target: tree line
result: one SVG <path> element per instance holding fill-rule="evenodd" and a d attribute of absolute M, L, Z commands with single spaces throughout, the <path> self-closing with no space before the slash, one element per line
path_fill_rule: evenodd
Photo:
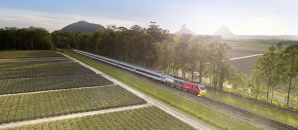
<path fill-rule="evenodd" d="M 9 50 L 13 49 L 24 50 L 44 50 L 53 49 L 54 47 L 54 45 L 52 43 L 52 38 L 51 33 L 50 33 L 46 30 L 44 28 L 34 27 L 32 26 L 28 28 L 21 28 L 21 29 L 14 27 L 9 27 L 1 28 L 0 31 L 0 50 Z"/>
<path fill-rule="evenodd" d="M 289 104 L 291 92 L 297 87 L 298 71 L 298 44 L 294 44 L 289 46 L 283 50 L 280 44 L 277 44 L 277 47 L 273 46 L 268 49 L 271 51 L 269 51 L 262 56 L 257 59 L 254 70 L 253 71 L 253 77 L 252 77 L 256 84 L 254 88 L 256 92 L 256 97 L 257 97 L 259 93 L 259 89 L 262 88 L 266 90 L 266 96 L 267 100 L 269 97 L 269 93 L 271 93 L 271 98 L 270 100 L 272 104 L 272 99 L 274 96 L 274 90 L 281 89 L 283 89 L 287 96 L 286 97 L 286 105 L 288 106 Z"/>
<path fill-rule="evenodd" d="M 143 28 L 138 25 L 134 25 L 130 28 L 121 27 L 117 27 L 114 25 L 108 25 L 106 29 L 100 29 L 94 33 L 81 33 L 66 31 L 67 32 L 55 31 L 52 33 L 53 41 L 56 47 L 69 47 L 78 49 L 126 62 L 151 69 L 168 74 L 185 78 L 195 81 L 203 82 L 203 77 L 207 77 L 211 79 L 210 85 L 214 86 L 218 86 L 219 89 L 222 89 L 225 80 L 229 74 L 231 67 L 226 57 L 229 48 L 228 44 L 212 41 L 211 36 L 203 35 L 194 36 L 189 34 L 185 34 L 180 37 L 169 33 L 169 31 L 161 28 L 153 22 L 147 28 Z M 199 76 L 195 75 L 199 74 Z"/>
<path fill-rule="evenodd" d="M 297 45 L 292 45 L 283 50 L 281 48 L 282 42 L 278 42 L 277 46 L 271 46 L 269 51 L 259 58 L 256 62 L 255 69 L 250 77 L 242 73 L 237 73 L 235 68 L 231 66 L 229 61 L 226 56 L 229 49 L 232 49 L 227 44 L 213 41 L 211 36 L 205 35 L 200 35 L 194 36 L 189 34 L 185 34 L 178 36 L 169 33 L 169 31 L 161 28 L 155 23 L 151 23 L 147 28 L 143 28 L 138 25 L 134 25 L 130 28 L 118 27 L 115 25 L 108 25 L 106 29 L 100 29 L 93 33 L 84 33 L 68 31 L 55 31 L 51 33 L 42 28 L 32 27 L 20 29 L 13 27 L 8 27 L 0 29 L 0 50 L 16 49 L 23 50 L 33 50 L 63 48 L 75 48 L 122 61 L 139 66 L 144 67 L 175 76 L 177 76 L 194 81 L 203 82 L 207 85 L 212 86 L 217 89 L 223 90 L 224 83 L 229 82 L 234 90 L 241 89 L 246 91 L 240 91 L 251 95 L 255 95 L 256 100 L 265 90 L 268 101 L 271 93 L 271 102 L 273 97 L 274 91 L 282 89 L 287 91 L 287 99 L 286 104 L 288 105 L 291 97 L 291 93 L 297 85 L 297 72 L 298 63 Z"/>

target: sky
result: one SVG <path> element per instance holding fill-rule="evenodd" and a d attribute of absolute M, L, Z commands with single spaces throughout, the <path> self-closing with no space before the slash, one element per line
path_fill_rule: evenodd
<path fill-rule="evenodd" d="M 31 26 L 44 28 L 50 32 L 60 29 L 72 23 L 83 20 L 92 23 L 100 24 L 104 26 L 114 24 L 118 27 L 122 26 L 128 28 L 134 25 L 139 25 L 144 28 L 147 28 L 151 21 L 156 22 L 161 28 L 169 30 L 172 33 L 178 32 L 184 23 L 188 29 L 198 34 L 202 34 L 213 35 L 220 26 L 224 24 L 230 29 L 233 34 L 240 35 L 298 35 L 298 0 L 104 0 L 17 0 L 0 0 L 0 28 L 10 27 L 25 28 Z"/>

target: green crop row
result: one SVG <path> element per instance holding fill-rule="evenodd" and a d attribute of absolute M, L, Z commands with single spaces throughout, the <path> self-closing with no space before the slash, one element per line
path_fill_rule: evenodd
<path fill-rule="evenodd" d="M 146 107 L 137 109 L 121 111 L 109 113 L 95 115 L 83 117 L 67 119 L 49 122 L 46 122 L 37 124 L 18 127 L 9 129 L 10 130 L 21 130 L 25 129 L 29 130 L 38 129 L 48 129 L 71 130 L 76 129 L 80 130 L 84 129 L 93 130 L 99 129 L 104 130 L 138 130 L 142 129 L 151 130 L 158 130 L 156 129 L 163 130 L 161 129 L 168 130 L 174 129 L 177 130 L 195 130 L 192 127 L 172 116 L 168 114 L 156 107 Z"/>
<path fill-rule="evenodd" d="M 101 86 L 114 84 L 112 82 L 103 77 L 99 75 L 93 74 L 89 74 L 91 75 L 74 75 L 64 76 L 44 77 L 29 78 L 17 79 L 8 79 L 0 80 L 0 94 L 11 94 L 18 93 L 31 92 L 49 90 L 61 89 L 76 88 L 82 87 Z"/>
<path fill-rule="evenodd" d="M 128 106 L 147 103 L 142 99 L 123 88 L 119 86 L 110 86 L 108 87 L 100 87 L 80 89 L 66 90 L 61 91 L 40 93 L 28 94 L 17 95 L 3 96 L 0 97 L 0 124 L 3 123 L 13 122 L 38 118 L 56 116 L 74 113 L 89 111 L 98 110 Z"/>
<path fill-rule="evenodd" d="M 31 58 L 48 57 L 62 57 L 64 56 L 53 51 L 0 51 L 0 59 L 6 59 L 23 58 Z"/>
<path fill-rule="evenodd" d="M 14 62 L 0 63 L 0 71 L 10 71 L 23 70 L 40 69 L 46 69 L 63 68 L 74 68 L 81 67 L 81 65 L 76 62 L 72 62 L 68 61 L 66 62 L 56 61 L 56 63 L 52 61 L 45 61 L 43 62 Z"/>
<path fill-rule="evenodd" d="M 41 77 L 56 76 L 74 75 L 91 74 L 96 74 L 93 71 L 84 67 L 80 67 L 76 68 L 65 68 L 47 69 L 41 69 L 27 70 L 9 71 L 0 71 L 0 80 L 3 79 L 8 79 L 25 78 Z"/>
<path fill-rule="evenodd" d="M 154 96 L 154 97 L 163 101 L 198 118 L 202 120 L 218 127 L 222 129 L 240 129 L 245 130 L 260 129 L 247 122 L 242 120 L 236 119 L 225 114 L 217 111 L 213 109 L 202 105 L 195 102 L 174 94 L 165 90 L 159 88 L 151 84 L 141 81 L 137 78 L 133 77 L 122 72 L 117 71 L 113 69 L 112 68 L 95 61 L 91 60 L 80 55 L 69 51 L 65 51 L 65 55 L 66 54 L 79 60 L 99 70 L 132 86 L 150 95 Z"/>
<path fill-rule="evenodd" d="M 39 61 L 70 61 L 70 59 L 65 57 L 40 57 L 38 58 L 26 58 L 10 59 L 0 59 L 0 63 L 9 62 L 24 62 Z"/>

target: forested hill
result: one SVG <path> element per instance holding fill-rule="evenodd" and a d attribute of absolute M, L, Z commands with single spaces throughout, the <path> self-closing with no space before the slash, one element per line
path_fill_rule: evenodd
<path fill-rule="evenodd" d="M 101 28 L 105 28 L 105 27 L 99 24 L 89 23 L 85 21 L 78 21 L 80 22 L 73 23 L 61 29 L 61 31 L 66 31 L 68 30 L 76 32 L 82 32 L 89 33 L 87 32 L 91 33 L 95 32 L 99 29 Z"/>

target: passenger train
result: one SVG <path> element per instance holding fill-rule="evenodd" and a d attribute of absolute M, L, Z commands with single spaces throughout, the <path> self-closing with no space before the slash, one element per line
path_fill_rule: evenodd
<path fill-rule="evenodd" d="M 203 96 L 206 94 L 206 90 L 204 85 L 200 83 L 195 82 L 180 78 L 173 76 L 168 75 L 154 71 L 140 67 L 129 64 L 105 57 L 94 54 L 87 52 L 79 50 L 73 49 L 73 51 L 77 53 L 94 59 L 113 65 L 129 71 L 133 72 L 152 79 L 156 80 L 176 88 L 193 93 L 194 93 L 199 96 Z"/>

